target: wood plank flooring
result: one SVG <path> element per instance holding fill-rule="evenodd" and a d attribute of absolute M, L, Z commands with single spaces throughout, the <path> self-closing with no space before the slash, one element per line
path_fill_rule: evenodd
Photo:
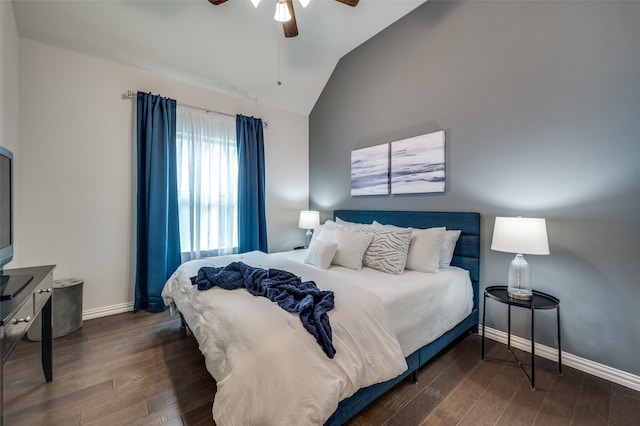
<path fill-rule="evenodd" d="M 54 382 L 45 383 L 40 363 L 40 343 L 23 340 L 17 345 L 5 366 L 5 425 L 172 425 L 213 425 L 211 412 L 215 383 L 205 368 L 204 360 L 191 336 L 180 328 L 179 320 L 168 313 L 154 314 L 141 312 L 122 314 L 86 321 L 79 331 L 54 340 Z M 419 370 L 418 383 L 403 382 L 351 421 L 350 426 L 382 425 L 636 425 L 640 416 L 640 393 L 565 366 L 561 377 L 556 374 L 556 363 L 537 358 L 536 391 L 531 390 L 527 378 L 516 364 L 497 361 L 480 361 L 480 336 L 467 335 Z M 487 340 L 487 356 L 505 359 L 509 358 L 505 345 Z M 518 352 L 521 359 L 528 359 L 528 354 Z"/>

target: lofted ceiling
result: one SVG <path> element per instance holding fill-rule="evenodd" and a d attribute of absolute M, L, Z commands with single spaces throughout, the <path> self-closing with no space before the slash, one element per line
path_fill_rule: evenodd
<path fill-rule="evenodd" d="M 222 93 L 295 112 L 305 115 L 309 114 L 340 58 L 427 0 L 361 0 L 355 8 L 330 0 L 312 0 L 305 9 L 295 0 L 294 5 L 299 35 L 293 38 L 284 38 L 282 25 L 273 19 L 276 0 L 263 0 L 256 9 L 249 0 L 230 0 L 216 7 L 206 0 L 12 0 L 19 36 L 91 56 L 131 66 Z"/>

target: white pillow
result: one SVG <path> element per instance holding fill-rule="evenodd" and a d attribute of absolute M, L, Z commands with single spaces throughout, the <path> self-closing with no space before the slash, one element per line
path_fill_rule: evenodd
<path fill-rule="evenodd" d="M 309 243 L 309 246 L 315 240 L 316 240 L 321 232 L 324 225 L 318 225 L 317 227 L 313 229 L 311 240 Z"/>
<path fill-rule="evenodd" d="M 338 226 L 338 227 L 342 227 L 346 229 L 361 229 L 366 228 L 372 226 L 369 224 L 365 224 L 353 222 L 346 221 L 341 219 L 337 216 L 335 222 Z"/>
<path fill-rule="evenodd" d="M 436 227 L 438 228 L 420 229 L 414 229 L 407 258 L 406 269 L 408 269 L 422 272 L 435 273 L 439 272 L 440 256 L 441 249 L 445 236 L 446 227 Z"/>
<path fill-rule="evenodd" d="M 374 220 L 371 225 L 375 228 L 378 228 L 396 230 L 413 229 L 411 228 L 401 227 L 394 225 L 388 224 L 383 224 L 378 222 Z"/>
<path fill-rule="evenodd" d="M 373 236 L 372 240 L 365 252 L 363 260 L 363 265 L 386 273 L 395 274 L 399 274 L 404 271 L 411 239 L 412 235 L 412 229 L 402 229 L 394 230 L 382 228 L 371 228 L 370 226 L 369 231 Z"/>
<path fill-rule="evenodd" d="M 340 228 L 335 230 L 335 232 L 333 240 L 338 246 L 334 257 L 332 263 L 338 265 L 346 267 L 351 269 L 360 270 L 362 267 L 363 256 L 373 237 L 372 233 L 354 232 Z"/>
<path fill-rule="evenodd" d="M 314 230 L 314 238 L 311 240 L 318 240 L 326 242 L 332 242 L 334 238 L 335 231 L 337 227 L 336 223 L 328 219 L 324 224 L 320 226 L 320 230 L 317 237 Z"/>
<path fill-rule="evenodd" d="M 338 245 L 337 243 L 330 243 L 319 240 L 315 240 L 310 244 L 308 253 L 304 263 L 310 264 L 322 269 L 328 269 L 335 255 Z"/>
<path fill-rule="evenodd" d="M 450 264 L 453 256 L 457 241 L 461 233 L 461 230 L 446 230 L 444 240 L 441 247 L 439 263 L 439 267 L 441 269 L 450 267 Z"/>

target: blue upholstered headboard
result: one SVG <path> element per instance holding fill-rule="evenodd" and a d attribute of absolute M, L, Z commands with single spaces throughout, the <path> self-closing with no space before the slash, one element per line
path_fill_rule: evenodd
<path fill-rule="evenodd" d="M 469 270 L 474 289 L 474 308 L 478 310 L 479 302 L 480 247 L 480 214 L 473 212 L 434 212 L 412 211 L 382 211 L 360 210 L 334 210 L 334 217 L 351 222 L 371 224 L 374 220 L 380 223 L 404 227 L 427 228 L 444 226 L 451 230 L 462 230 L 456 246 L 451 264 Z"/>

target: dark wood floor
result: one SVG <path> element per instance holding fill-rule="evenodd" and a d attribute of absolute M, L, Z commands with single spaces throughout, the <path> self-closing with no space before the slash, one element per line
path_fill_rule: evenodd
<path fill-rule="evenodd" d="M 45 384 L 40 364 L 40 344 L 24 340 L 18 344 L 5 366 L 5 425 L 212 425 L 211 409 L 215 383 L 206 370 L 202 357 L 193 339 L 179 328 L 179 320 L 169 316 L 168 312 L 157 314 L 123 314 L 87 321 L 79 331 L 54 340 L 54 382 Z M 511 425 L 637 425 L 640 418 L 640 393 L 567 367 L 561 377 L 553 371 L 537 370 L 537 390 L 531 390 L 526 377 L 516 364 L 480 360 L 480 336 L 468 335 L 420 370 L 417 384 L 403 382 L 352 421 L 350 425 L 430 425 L 434 424 Z M 509 359 L 505 345 L 488 341 L 487 355 Z M 539 366 L 555 369 L 555 363 L 539 358 Z"/>

